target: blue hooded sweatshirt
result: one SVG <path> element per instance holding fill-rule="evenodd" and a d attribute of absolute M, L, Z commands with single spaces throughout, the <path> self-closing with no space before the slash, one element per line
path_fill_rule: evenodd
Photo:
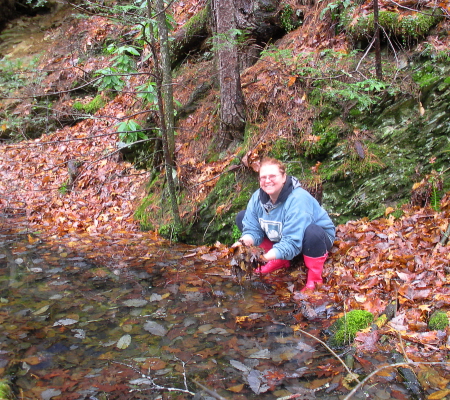
<path fill-rule="evenodd" d="M 252 196 L 248 204 L 243 221 L 243 236 L 248 235 L 253 238 L 254 245 L 259 245 L 266 235 L 274 243 L 273 247 L 277 259 L 290 260 L 302 252 L 302 246 L 305 229 L 311 224 L 315 224 L 323 228 L 333 244 L 335 237 L 335 227 L 327 213 L 310 193 L 303 189 L 299 181 L 294 177 L 288 176 L 275 204 L 270 200 L 269 195 L 259 188 Z"/>

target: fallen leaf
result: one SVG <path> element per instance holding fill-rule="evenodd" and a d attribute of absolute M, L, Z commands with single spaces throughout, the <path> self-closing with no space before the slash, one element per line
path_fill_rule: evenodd
<path fill-rule="evenodd" d="M 450 395 L 450 389 L 443 389 L 445 390 L 440 390 L 431 394 L 426 398 L 429 400 L 438 400 L 442 399 L 448 395 L 449 393 Z"/>
<path fill-rule="evenodd" d="M 227 388 L 228 391 L 231 391 L 235 393 L 238 393 L 242 391 L 244 387 L 244 384 L 240 384 Z"/>
<path fill-rule="evenodd" d="M 203 260 L 212 262 L 217 261 L 217 256 L 213 254 L 205 254 L 201 256 L 201 260 L 202 258 Z"/>
<path fill-rule="evenodd" d="M 116 345 L 117 348 L 122 349 L 126 349 L 131 343 L 131 336 L 128 334 L 124 335 L 123 335 L 119 340 Z"/>

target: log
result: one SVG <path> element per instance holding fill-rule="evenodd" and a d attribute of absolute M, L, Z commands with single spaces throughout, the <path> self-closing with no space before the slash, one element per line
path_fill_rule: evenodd
<path fill-rule="evenodd" d="M 397 368 L 399 375 L 403 378 L 404 382 L 403 382 L 405 386 L 411 395 L 412 399 L 417 400 L 421 400 L 425 399 L 425 393 L 416 375 L 413 370 L 407 367 L 402 366 Z M 405 362 L 405 358 L 398 352 L 394 352 L 393 357 L 395 363 L 400 363 Z"/>

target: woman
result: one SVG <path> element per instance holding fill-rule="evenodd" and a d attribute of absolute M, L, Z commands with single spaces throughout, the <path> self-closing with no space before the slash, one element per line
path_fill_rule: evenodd
<path fill-rule="evenodd" d="M 253 194 L 245 211 L 241 211 L 236 218 L 236 223 L 242 233 L 241 239 L 232 246 L 247 245 L 245 246 L 258 245 L 265 251 L 261 259 L 265 264 L 256 270 L 257 273 L 267 274 L 276 270 L 287 267 L 295 256 L 302 253 L 308 272 L 306 287 L 301 290 L 314 289 L 316 284 L 322 284 L 322 273 L 324 264 L 335 238 L 335 227 L 327 213 L 320 205 L 315 198 L 302 188 L 298 180 L 294 177 L 286 175 L 284 163 L 272 158 L 264 158 L 261 163 L 259 173 L 260 189 Z"/>

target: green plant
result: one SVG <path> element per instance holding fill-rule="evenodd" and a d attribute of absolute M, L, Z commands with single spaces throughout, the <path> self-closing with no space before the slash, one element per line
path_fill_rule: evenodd
<path fill-rule="evenodd" d="M 147 135 L 141 130 L 141 126 L 134 120 L 128 120 L 120 122 L 117 127 L 117 131 L 119 134 L 119 138 L 122 142 L 127 143 L 133 143 L 141 139 L 148 139 Z"/>
<path fill-rule="evenodd" d="M 118 91 L 122 90 L 125 85 L 125 83 L 122 77 L 123 74 L 115 67 L 108 67 L 96 71 L 94 76 L 102 76 L 95 84 L 101 90 L 113 90 Z"/>
<path fill-rule="evenodd" d="M 161 225 L 158 230 L 158 233 L 163 237 L 170 240 L 172 242 L 177 242 L 179 241 L 179 237 L 181 233 L 181 228 L 172 223 L 169 224 Z"/>
<path fill-rule="evenodd" d="M 158 102 L 157 96 L 156 83 L 150 81 L 138 87 L 137 88 L 138 92 L 137 96 L 152 105 L 157 105 L 157 100 Z"/>
<path fill-rule="evenodd" d="M 120 71 L 124 73 L 131 72 L 135 72 L 135 62 L 132 56 L 140 56 L 139 50 L 134 46 L 122 46 L 118 47 L 113 43 L 107 47 L 106 52 L 109 54 L 115 54 L 115 57 L 110 61 L 114 61 L 112 65 Z"/>
<path fill-rule="evenodd" d="M 65 196 L 69 191 L 69 181 L 67 180 L 58 188 L 58 192 L 63 196 Z"/>
<path fill-rule="evenodd" d="M 352 310 L 333 323 L 329 329 L 333 333 L 329 340 L 329 344 L 334 347 L 339 347 L 351 343 L 356 336 L 357 332 L 368 327 L 374 318 L 373 314 L 364 310 Z"/>
<path fill-rule="evenodd" d="M 232 230 L 232 239 L 233 243 L 238 241 L 242 234 L 242 233 L 237 226 L 238 225 L 233 225 Z"/>
<path fill-rule="evenodd" d="M 48 1 L 46 0 L 26 0 L 27 5 L 28 4 L 31 4 L 33 8 L 37 8 L 46 7 L 48 5 Z"/>
<path fill-rule="evenodd" d="M 442 311 L 438 310 L 431 315 L 428 323 L 428 327 L 432 330 L 443 330 L 447 327 L 449 326 L 449 319 L 446 313 Z"/>
<path fill-rule="evenodd" d="M 338 1 L 331 2 L 326 6 L 324 8 L 320 14 L 320 18 L 323 19 L 328 13 L 330 16 L 332 21 L 340 21 L 336 25 L 336 31 L 341 30 L 344 25 L 345 16 L 348 14 L 348 10 L 352 10 L 354 7 L 351 0 L 336 0 Z M 318 1 L 321 2 L 322 0 Z"/>
<path fill-rule="evenodd" d="M 275 62 L 279 62 L 282 63 L 287 66 L 292 65 L 294 62 L 293 54 L 291 49 L 279 49 L 275 47 L 277 46 L 269 46 L 261 52 L 261 57 L 264 58 L 264 57 L 273 58 Z"/>
<path fill-rule="evenodd" d="M 27 62 L 27 64 L 21 59 L 10 59 L 7 57 L 0 59 L 0 94 L 6 98 L 9 94 L 20 88 L 37 83 L 41 80 L 42 76 L 36 74 L 36 65 L 38 64 L 40 56 L 35 56 L 32 60 Z"/>
<path fill-rule="evenodd" d="M 299 23 L 296 17 L 298 16 L 294 13 L 294 12 L 293 8 L 289 5 L 285 5 L 282 9 L 280 15 L 281 25 L 283 29 L 287 32 L 293 31 L 295 29 L 299 26 Z"/>

